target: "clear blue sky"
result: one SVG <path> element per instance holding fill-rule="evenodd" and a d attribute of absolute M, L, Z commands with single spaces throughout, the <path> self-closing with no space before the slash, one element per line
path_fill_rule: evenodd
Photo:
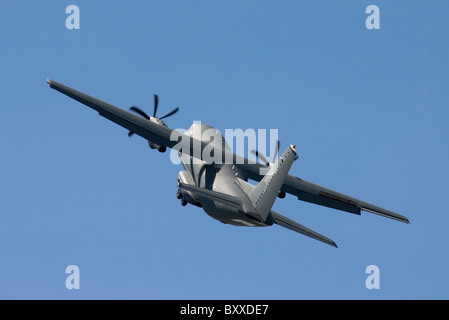
<path fill-rule="evenodd" d="M 448 255 L 449 199 L 448 195 L 449 93 L 449 3 L 445 1 L 241 1 L 2 1 L 0 5 L 1 76 L 0 157 L 0 299 L 448 299 Z M 291 196 L 276 202 L 273 209 L 337 241 L 337 249 L 277 226 L 266 228 L 233 227 L 216 222 L 195 206 L 182 207 L 176 197 L 176 173 L 182 169 L 169 161 L 169 155 L 150 150 L 143 138 L 127 136 L 127 131 L 103 118 L 90 109 L 49 88 L 44 79 L 51 78 L 125 109 L 134 104 L 151 113 L 154 93 L 160 96 L 160 115 L 179 105 L 180 112 L 166 121 L 172 128 L 187 128 L 197 119 L 223 130 L 230 128 L 278 129 L 282 147 L 295 143 L 300 157 L 291 168 L 291 174 L 403 214 L 412 222 L 408 225 L 367 213 L 358 216 L 302 202 Z M 80 30 L 67 30 L 65 8 L 72 3 L 80 7 Z M 380 30 L 367 30 L 365 8 L 372 3 L 380 7 Z M 80 290 L 68 290 L 65 286 L 67 265 L 77 265 L 80 270 Z M 368 290 L 365 285 L 367 265 L 377 265 L 380 270 L 380 290 Z"/>

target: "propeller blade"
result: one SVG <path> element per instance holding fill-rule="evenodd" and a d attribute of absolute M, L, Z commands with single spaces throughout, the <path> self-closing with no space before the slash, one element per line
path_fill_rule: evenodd
<path fill-rule="evenodd" d="M 159 118 L 160 120 L 161 118 L 161 120 L 170 116 L 174 114 L 179 111 L 179 107 L 176 107 L 176 108 L 167 114 Z"/>
<path fill-rule="evenodd" d="M 143 111 L 139 108 L 135 106 L 131 106 L 130 109 L 131 110 L 148 120 L 150 120 L 150 117 Z"/>
<path fill-rule="evenodd" d="M 272 162 L 276 162 L 275 161 L 278 155 L 280 146 L 280 142 L 278 139 L 277 142 L 276 147 Z"/>
<path fill-rule="evenodd" d="M 269 166 L 269 161 L 261 154 L 256 150 L 251 150 L 250 152 L 254 154 L 255 154 L 256 157 L 262 160 L 262 162 L 268 166 Z"/>
<path fill-rule="evenodd" d="M 260 158 L 268 167 L 270 164 L 270 163 L 265 156 L 259 153 L 258 150 L 251 150 L 250 152 L 254 154 L 257 158 Z M 276 149 L 275 149 L 272 162 L 274 163 L 275 162 L 279 152 L 280 142 L 281 141 L 277 140 Z"/>
<path fill-rule="evenodd" d="M 154 108 L 153 117 L 156 117 L 156 113 L 158 108 L 158 95 L 156 94 L 154 94 Z"/>

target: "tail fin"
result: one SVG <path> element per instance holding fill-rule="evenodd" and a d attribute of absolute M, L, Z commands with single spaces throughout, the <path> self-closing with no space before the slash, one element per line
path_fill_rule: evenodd
<path fill-rule="evenodd" d="M 278 160 L 277 162 L 270 164 L 270 170 L 254 189 L 251 191 L 250 197 L 252 204 L 256 210 L 257 214 L 265 221 L 268 217 L 275 200 L 287 176 L 291 166 L 296 156 L 296 151 L 294 146 L 290 145 Z"/>

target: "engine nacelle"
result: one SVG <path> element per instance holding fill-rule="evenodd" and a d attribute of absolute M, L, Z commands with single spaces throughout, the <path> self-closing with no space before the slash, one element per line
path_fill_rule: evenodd
<path fill-rule="evenodd" d="M 184 190 L 180 190 L 180 194 L 185 201 L 192 204 L 197 206 L 201 206 L 198 195 L 195 193 L 190 191 Z M 177 180 L 177 184 L 179 187 L 179 182 L 183 183 L 181 184 L 186 184 L 195 185 L 195 184 L 191 175 L 188 171 L 181 171 L 178 173 Z M 176 196 L 179 196 L 179 192 L 178 195 Z"/>
<path fill-rule="evenodd" d="M 165 146 L 160 146 L 152 142 L 148 141 L 149 145 L 151 149 L 156 149 L 160 152 L 162 153 L 166 152 L 167 147 Z"/>

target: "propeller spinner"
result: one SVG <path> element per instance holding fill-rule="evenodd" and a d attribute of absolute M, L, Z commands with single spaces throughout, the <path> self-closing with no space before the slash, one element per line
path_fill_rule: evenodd
<path fill-rule="evenodd" d="M 155 94 L 154 97 L 154 103 L 153 116 L 151 117 L 141 109 L 140 108 L 136 106 L 131 106 L 129 110 L 134 112 L 140 116 L 150 121 L 152 121 L 162 125 L 166 126 L 162 119 L 169 117 L 173 115 L 179 111 L 179 107 L 177 107 L 173 110 L 161 117 L 156 117 L 156 115 L 158 107 L 158 103 L 159 99 L 157 94 Z M 167 147 L 163 146 L 159 146 L 149 141 L 149 146 L 153 149 L 157 149 L 161 152 L 165 152 Z M 131 137 L 134 133 L 135 132 L 129 131 L 127 136 Z"/>

